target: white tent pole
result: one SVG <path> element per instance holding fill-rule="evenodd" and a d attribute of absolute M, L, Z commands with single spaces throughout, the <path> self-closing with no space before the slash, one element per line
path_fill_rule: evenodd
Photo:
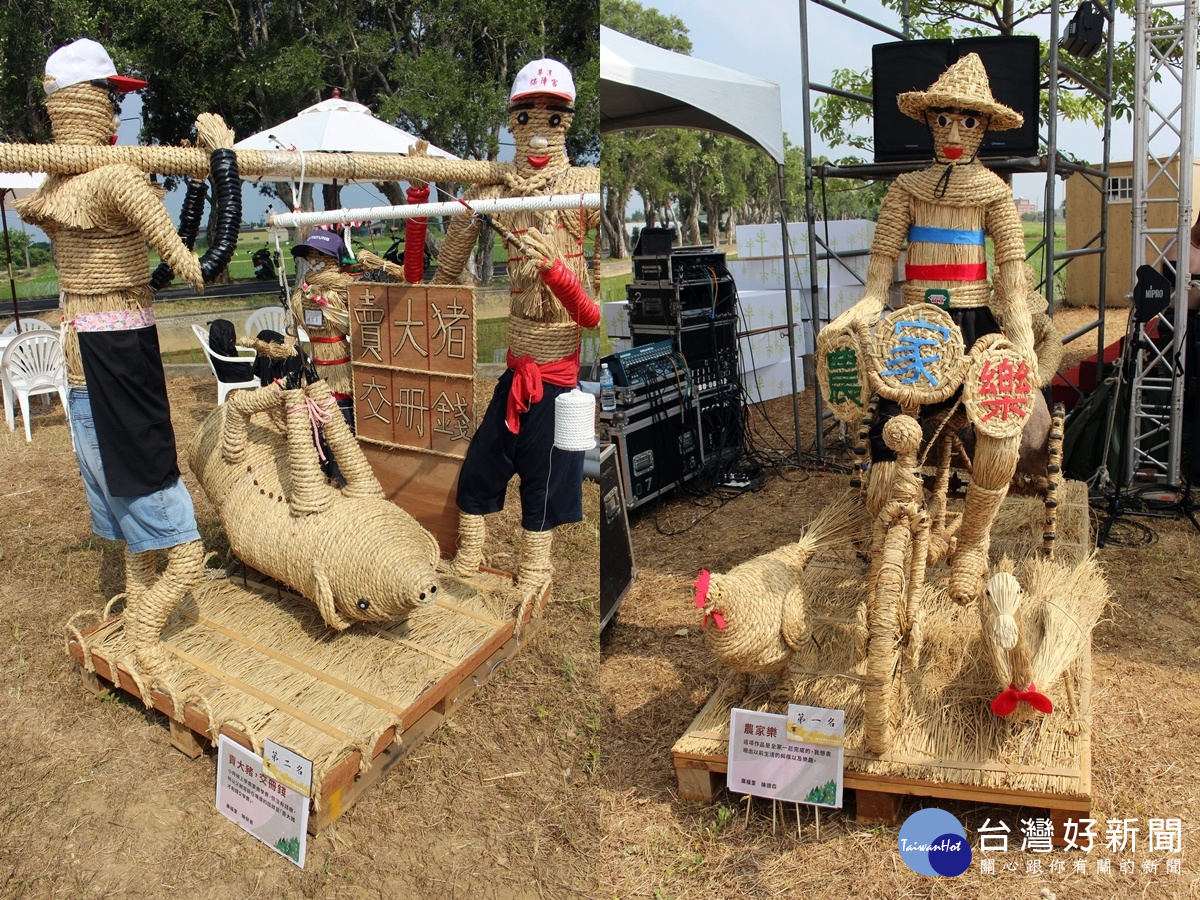
<path fill-rule="evenodd" d="M 787 324 L 795 439 L 796 443 L 797 465 L 801 464 L 801 448 L 798 388 L 796 365 L 795 328 L 792 300 L 792 288 L 790 274 L 788 223 L 788 212 L 786 194 L 785 166 L 781 162 L 777 166 L 777 175 L 780 198 L 786 317 Z M 817 422 L 819 432 L 820 424 L 819 418 Z"/>
<path fill-rule="evenodd" d="M 415 217 L 456 215 L 476 212 L 485 214 L 524 211 L 565 210 L 581 208 L 601 209 L 601 193 L 593 193 L 504 198 L 472 201 L 469 206 L 463 201 L 454 201 L 296 213 L 286 213 L 269 216 L 268 225 L 279 227 L 294 227 L 307 225 L 334 224 L 350 221 L 398 220 Z"/>

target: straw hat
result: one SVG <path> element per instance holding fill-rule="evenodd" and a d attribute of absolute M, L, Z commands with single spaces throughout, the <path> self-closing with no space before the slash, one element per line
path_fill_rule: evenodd
<path fill-rule="evenodd" d="M 973 110 L 990 117 L 989 131 L 1000 131 L 1020 127 L 1024 121 L 1023 116 L 1014 110 L 997 102 L 991 92 L 986 71 L 980 58 L 976 53 L 971 53 L 958 60 L 945 71 L 927 91 L 902 92 L 897 98 L 898 107 L 906 115 L 919 121 L 924 121 L 924 112 L 931 107 L 956 107 Z"/>

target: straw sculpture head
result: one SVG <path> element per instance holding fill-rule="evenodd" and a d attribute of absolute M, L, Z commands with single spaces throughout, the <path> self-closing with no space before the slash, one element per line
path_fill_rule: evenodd
<path fill-rule="evenodd" d="M 972 160 L 986 131 L 1001 131 L 1020 127 L 1025 120 L 1020 113 L 996 101 L 992 94 L 984 65 L 977 54 L 971 53 L 954 62 L 927 91 L 913 91 L 900 94 L 897 99 L 898 106 L 905 115 L 927 124 L 932 131 L 936 146 L 951 147 L 951 153 L 939 153 L 939 157 L 948 162 Z M 959 147 L 960 153 L 952 152 Z"/>

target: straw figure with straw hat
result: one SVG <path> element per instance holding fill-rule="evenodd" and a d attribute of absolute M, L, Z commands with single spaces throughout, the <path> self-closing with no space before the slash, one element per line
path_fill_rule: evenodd
<path fill-rule="evenodd" d="M 507 368 L 471 443 L 460 474 L 457 498 L 460 514 L 460 544 L 452 569 L 463 576 L 476 572 L 481 561 L 485 534 L 484 515 L 503 509 L 507 483 L 517 473 L 521 481 L 522 526 L 525 532 L 517 580 L 527 599 L 549 579 L 552 528 L 582 519 L 582 451 L 564 451 L 553 446 L 556 397 L 577 386 L 581 331 L 598 325 L 600 308 L 584 288 L 588 277 L 583 245 L 588 231 L 598 226 L 597 211 L 579 210 L 517 213 L 494 225 L 510 245 L 508 271 L 511 284 Z M 565 152 L 565 138 L 573 120 L 575 92 L 571 71 L 558 60 L 541 59 L 528 63 L 518 74 L 511 91 L 509 127 L 516 141 L 516 158 L 504 184 L 477 187 L 466 199 L 598 191 L 599 170 L 572 166 Z M 480 219 L 459 217 L 451 227 L 441 252 L 435 283 L 452 283 L 460 274 L 483 223 Z"/>
<path fill-rule="evenodd" d="M 166 265 L 198 289 L 228 263 L 240 221 L 240 188 L 230 131 L 218 117 L 206 115 L 196 122 L 200 144 L 211 152 L 218 197 L 218 219 L 234 229 L 222 228 L 208 254 L 199 260 L 177 232 L 157 190 L 142 171 L 130 165 L 109 165 L 78 175 L 52 174 L 32 196 L 16 204 L 22 219 L 43 229 L 55 245 L 64 321 L 64 348 L 68 368 L 70 425 L 96 534 L 127 543 L 125 632 L 141 669 L 150 673 L 166 661 L 159 634 L 173 608 L 202 576 L 204 555 L 190 497 L 180 475 L 154 315 L 147 243 L 157 251 Z M 147 86 L 145 81 L 117 75 L 107 51 L 97 42 L 83 38 L 56 50 L 45 63 L 46 104 L 56 144 L 83 150 L 115 143 L 120 95 Z M 166 549 L 166 568 L 159 574 L 157 555 Z"/>
<path fill-rule="evenodd" d="M 899 176 L 885 195 L 877 224 L 863 299 L 821 331 L 819 357 L 878 321 L 885 307 L 894 265 L 903 246 L 908 243 L 904 305 L 915 309 L 907 318 L 924 322 L 931 304 L 947 313 L 967 349 L 983 336 L 1003 334 L 1008 341 L 989 350 L 993 355 L 968 369 L 962 400 L 957 392 L 921 409 L 923 418 L 948 416 L 961 401 L 978 435 L 973 471 L 951 568 L 950 596 L 965 603 L 981 594 L 993 519 L 1005 496 L 1016 467 L 1022 428 L 1036 397 L 1028 374 L 1037 370 L 1025 272 L 1023 231 L 1008 185 L 978 162 L 977 154 L 986 131 L 1018 128 L 1023 116 L 993 99 L 982 62 L 977 54 L 968 54 L 949 67 L 927 91 L 907 92 L 897 98 L 903 113 L 927 124 L 933 136 L 934 162 L 928 168 Z M 882 509 L 896 469 L 896 453 L 883 441 L 883 426 L 906 407 L 919 405 L 907 397 L 880 400 L 870 430 L 872 468 L 868 484 L 868 506 L 873 517 Z M 994 401 L 997 371 L 1004 394 L 1002 416 L 972 400 L 982 389 L 985 402 Z M 985 249 L 987 236 L 995 243 L 993 285 L 989 287 Z M 983 380 L 971 395 L 972 376 Z"/>

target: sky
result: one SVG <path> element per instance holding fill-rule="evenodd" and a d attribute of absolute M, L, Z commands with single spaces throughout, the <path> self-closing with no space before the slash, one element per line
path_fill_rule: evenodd
<path fill-rule="evenodd" d="M 792 144 L 803 145 L 803 130 L 799 12 L 798 0 L 756 0 L 751 4 L 714 0 L 644 0 L 643 5 L 680 18 L 688 26 L 693 56 L 780 84 L 784 131 Z M 831 84 L 834 68 L 869 69 L 872 44 L 896 40 L 891 36 L 809 2 L 807 9 L 810 47 L 809 74 L 811 82 Z M 1059 121 L 1058 150 L 1098 163 L 1102 158 L 1102 131 L 1094 125 Z M 1030 199 L 1040 208 L 1044 207 L 1045 176 L 1040 174 L 1014 175 L 1014 196 Z M 1114 119 L 1110 159 L 1116 161 L 1132 159 L 1133 129 L 1130 122 Z M 848 9 L 899 30 L 899 17 L 872 0 L 848 0 Z M 857 151 L 826 146 L 814 135 L 814 153 L 837 158 Z M 1029 26 L 1029 31 L 1041 35 L 1044 54 L 1050 26 L 1048 14 Z M 1119 17 L 1115 34 L 1117 41 L 1132 39 L 1133 21 Z M 1064 197 L 1063 182 L 1058 179 L 1057 203 Z M 1062 17 L 1060 28 L 1064 30 L 1074 5 Z M 1172 107 L 1179 102 L 1179 88 L 1175 86 Z M 813 91 L 812 103 L 823 95 Z"/>

